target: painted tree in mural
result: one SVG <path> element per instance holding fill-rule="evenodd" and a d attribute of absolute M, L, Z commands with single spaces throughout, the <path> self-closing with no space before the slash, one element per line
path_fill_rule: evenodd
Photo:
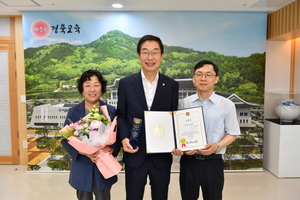
<path fill-rule="evenodd" d="M 112 85 L 117 78 L 121 78 L 137 72 L 141 69 L 140 63 L 137 58 L 136 47 L 139 38 L 132 37 L 117 30 L 113 30 L 101 36 L 96 40 L 84 45 L 73 45 L 66 43 L 59 43 L 51 45 L 25 49 L 26 96 L 28 100 L 32 100 L 34 105 L 36 99 L 54 99 L 59 102 L 63 99 L 64 103 L 69 99 L 82 99 L 76 88 L 71 86 L 76 84 L 77 78 L 85 71 L 89 69 L 96 69 L 102 72 L 108 82 L 108 85 Z M 218 64 L 220 69 L 219 73 L 220 79 L 215 89 L 224 93 L 234 93 L 243 99 L 249 102 L 263 105 L 264 91 L 265 54 L 256 53 L 246 57 L 228 56 L 210 51 L 198 51 L 188 48 L 177 46 L 169 46 L 165 45 L 165 55 L 160 70 L 162 73 L 175 79 L 191 78 L 193 74 L 193 67 L 199 60 L 204 59 L 211 60 Z M 233 169 L 235 164 L 230 160 L 237 154 L 245 157 L 254 152 L 257 148 L 252 136 L 245 133 L 243 137 L 228 147 L 227 159 L 229 158 L 228 168 Z M 64 156 L 57 161 L 50 160 L 48 165 L 55 170 L 65 170 L 69 168 L 70 163 L 70 159 L 67 154 L 59 153 Z M 54 141 L 48 143 L 50 154 L 55 156 L 60 150 Z M 103 98 L 108 98 L 109 94 L 105 94 Z"/>
<path fill-rule="evenodd" d="M 65 43 L 60 43 L 47 46 L 42 46 L 35 48 L 29 48 L 25 50 L 25 63 L 26 81 L 27 99 L 39 98 L 39 94 L 47 93 L 50 99 L 54 97 L 59 98 L 67 97 L 71 98 L 75 95 L 69 90 L 60 88 L 62 84 L 67 85 L 76 84 L 76 78 L 88 69 L 98 69 L 103 73 L 108 81 L 108 84 L 112 84 L 116 78 L 121 78 L 137 72 L 141 69 L 136 53 L 136 47 L 138 39 L 125 34 L 118 30 L 113 30 L 103 35 L 97 40 L 85 45 L 73 45 Z M 196 51 L 192 49 L 176 46 L 165 46 L 165 56 L 161 68 L 161 72 L 175 79 L 186 78 L 191 78 L 193 66 L 201 59 L 205 59 L 212 60 L 219 65 L 221 81 L 217 85 L 216 90 L 226 93 L 235 93 L 250 102 L 257 103 L 263 103 L 265 54 L 254 54 L 247 57 L 227 56 L 211 51 L 206 52 Z M 54 92 L 60 89 L 58 93 Z M 249 73 L 254 71 L 257 73 Z"/>

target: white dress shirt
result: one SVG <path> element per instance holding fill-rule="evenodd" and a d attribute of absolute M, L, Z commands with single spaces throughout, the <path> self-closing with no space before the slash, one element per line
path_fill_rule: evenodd
<path fill-rule="evenodd" d="M 144 71 L 141 71 L 142 81 L 145 94 L 146 102 L 147 102 L 148 110 L 150 110 L 152 105 L 156 90 L 158 81 L 158 73 L 157 73 L 155 78 L 153 82 L 151 84 L 145 76 L 143 72 Z"/>

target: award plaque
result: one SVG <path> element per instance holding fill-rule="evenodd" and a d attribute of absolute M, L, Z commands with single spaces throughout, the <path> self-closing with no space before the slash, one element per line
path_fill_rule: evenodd
<path fill-rule="evenodd" d="M 130 143 L 134 150 L 135 149 L 138 147 L 138 143 L 141 127 L 142 123 L 142 119 L 136 118 L 134 118 L 133 121 L 132 129 L 130 135 Z"/>
<path fill-rule="evenodd" d="M 193 108 L 175 111 L 145 111 L 145 125 L 146 139 L 147 153 L 164 153 L 171 152 L 175 148 L 181 149 L 183 151 L 187 151 L 197 149 L 204 149 L 207 142 L 204 122 L 203 115 L 202 107 L 196 107 L 198 108 Z"/>

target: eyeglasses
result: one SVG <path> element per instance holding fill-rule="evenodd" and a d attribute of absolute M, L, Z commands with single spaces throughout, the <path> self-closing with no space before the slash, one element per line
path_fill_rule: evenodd
<path fill-rule="evenodd" d="M 140 54 L 144 57 L 148 57 L 150 54 L 154 57 L 158 56 L 158 54 L 159 56 L 161 52 L 159 51 L 151 51 L 153 52 L 145 51 L 141 51 Z"/>
<path fill-rule="evenodd" d="M 195 73 L 194 75 L 198 78 L 202 78 L 203 76 L 208 79 L 214 77 L 212 76 L 216 76 L 218 75 L 214 75 L 210 73 L 202 74 L 204 73 Z"/>

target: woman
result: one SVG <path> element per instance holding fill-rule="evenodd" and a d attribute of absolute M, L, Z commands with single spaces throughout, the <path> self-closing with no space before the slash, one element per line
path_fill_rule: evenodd
<path fill-rule="evenodd" d="M 76 192 L 78 200 L 93 200 L 93 196 L 94 194 L 97 200 L 110 200 L 110 191 L 111 187 L 117 180 L 117 176 L 105 179 L 99 171 L 95 163 L 97 156 L 99 152 L 89 155 L 79 152 L 69 144 L 67 140 L 63 139 L 61 143 L 62 145 L 71 156 L 72 160 L 69 181 L 70 185 L 77 190 Z M 75 122 L 87 115 L 94 105 L 99 105 L 101 106 L 106 105 L 110 120 L 113 120 L 116 114 L 113 106 L 107 104 L 100 100 L 101 95 L 106 92 L 106 84 L 107 82 L 99 71 L 95 70 L 88 70 L 81 75 L 77 82 L 78 91 L 84 96 L 84 101 L 69 109 L 66 119 L 65 125 Z M 114 145 L 105 147 L 103 150 L 112 153 L 115 157 L 120 149 L 120 144 L 116 143 Z"/>

